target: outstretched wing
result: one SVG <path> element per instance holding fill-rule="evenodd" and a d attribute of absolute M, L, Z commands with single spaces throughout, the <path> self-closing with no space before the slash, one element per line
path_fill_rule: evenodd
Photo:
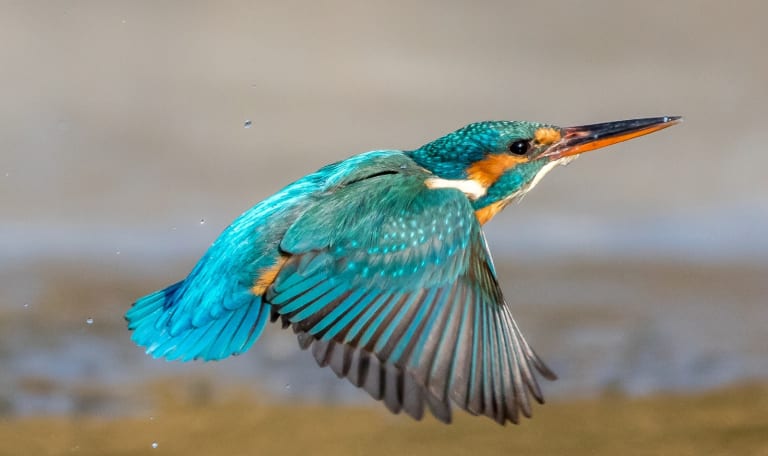
<path fill-rule="evenodd" d="M 352 183 L 323 196 L 290 227 L 279 245 L 286 259 L 265 297 L 273 307 L 274 316 L 293 326 L 303 348 L 311 347 L 317 361 L 362 387 L 396 413 L 402 410 L 419 420 L 426 405 L 442 421 L 451 421 L 450 401 L 473 414 L 484 414 L 501 423 L 518 420 L 519 412 L 530 417 L 529 394 L 542 403 L 542 396 L 533 369 L 550 379 L 556 378 L 524 340 L 503 298 L 481 229 L 470 203 L 460 191 L 453 189 L 429 189 L 424 185 L 425 173 L 410 171 L 384 173 Z"/>
<path fill-rule="evenodd" d="M 399 151 L 372 151 L 329 165 L 287 186 L 273 196 L 262 201 L 238 217 L 217 239 L 184 280 L 139 299 L 126 314 L 133 340 L 153 356 L 174 360 L 188 361 L 193 359 L 214 360 L 245 352 L 260 336 L 270 313 L 262 298 L 263 291 L 273 278 L 272 273 L 282 261 L 278 246 L 286 231 L 313 201 L 334 189 L 364 178 L 372 173 L 394 169 L 415 168 L 415 164 Z"/>
<path fill-rule="evenodd" d="M 184 280 L 137 300 L 125 316 L 133 333 L 132 339 L 151 355 L 172 360 L 188 361 L 193 359 L 216 360 L 245 352 L 260 336 L 269 316 L 269 306 L 263 302 L 262 295 L 282 261 L 278 246 L 286 231 L 312 202 L 335 189 L 364 178 L 372 173 L 415 168 L 415 163 L 399 151 L 372 151 L 329 165 L 289 185 L 245 212 L 226 228 Z"/>

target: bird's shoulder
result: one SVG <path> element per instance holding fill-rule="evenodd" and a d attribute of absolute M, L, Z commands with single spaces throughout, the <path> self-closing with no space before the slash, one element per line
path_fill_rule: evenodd
<path fill-rule="evenodd" d="M 363 181 L 369 178 L 384 175 L 398 174 L 402 176 L 421 177 L 425 179 L 430 175 L 429 171 L 420 166 L 411 158 L 402 151 L 394 150 L 377 150 L 359 154 L 343 160 L 325 166 L 306 178 L 321 183 L 320 187 L 325 191 L 332 191 L 345 186 Z"/>
<path fill-rule="evenodd" d="M 402 152 L 390 151 L 376 151 L 360 155 L 328 166 L 317 172 L 323 176 L 324 184 L 322 189 L 311 196 L 311 201 L 288 229 L 281 243 L 281 248 L 288 252 L 298 252 L 339 243 L 343 241 L 358 244 L 360 240 L 366 240 L 370 243 L 392 240 L 388 237 L 374 238 L 371 234 L 392 231 L 391 236 L 399 238 L 403 236 L 429 239 L 431 234 L 442 237 L 442 229 L 447 230 L 451 238 L 461 236 L 464 240 L 476 220 L 470 203 L 462 192 L 453 188 L 432 188 L 426 183 L 434 176 Z"/>

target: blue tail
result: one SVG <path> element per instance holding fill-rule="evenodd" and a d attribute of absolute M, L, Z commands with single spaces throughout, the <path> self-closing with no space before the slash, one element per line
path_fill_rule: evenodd
<path fill-rule="evenodd" d="M 132 340 L 139 345 L 145 347 L 147 353 L 157 358 L 163 357 L 169 360 L 189 361 L 194 359 L 215 360 L 242 353 L 249 349 L 262 332 L 269 316 L 269 310 L 260 297 L 249 294 L 240 296 L 239 305 L 235 306 L 230 305 L 228 309 L 197 321 L 184 320 L 188 323 L 180 326 L 174 316 L 180 308 L 188 308 L 193 303 L 185 302 L 185 280 L 137 300 L 125 316 L 129 329 L 133 331 Z"/>

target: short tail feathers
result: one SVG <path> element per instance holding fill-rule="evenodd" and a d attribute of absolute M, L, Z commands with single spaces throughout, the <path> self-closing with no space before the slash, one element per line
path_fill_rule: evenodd
<path fill-rule="evenodd" d="M 179 331 L 171 331 L 172 317 L 185 298 L 184 289 L 184 280 L 137 300 L 125 316 L 129 329 L 133 331 L 132 340 L 137 344 L 146 348 L 146 353 L 156 358 L 186 361 L 201 359 L 206 361 L 223 359 L 231 355 L 238 355 L 248 350 L 260 335 L 269 317 L 267 305 L 263 304 L 260 297 L 253 296 L 250 303 L 242 305 L 223 313 L 216 318 L 210 318 L 197 325 L 191 324 Z"/>

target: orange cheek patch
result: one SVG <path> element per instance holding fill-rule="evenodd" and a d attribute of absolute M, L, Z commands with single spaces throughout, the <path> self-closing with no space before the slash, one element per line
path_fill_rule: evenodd
<path fill-rule="evenodd" d="M 288 259 L 288 256 L 280 256 L 274 265 L 266 268 L 261 269 L 253 287 L 251 288 L 252 294 L 259 296 L 263 295 L 269 287 L 274 281 L 276 277 Z"/>
<path fill-rule="evenodd" d="M 546 146 L 555 143 L 561 139 L 561 133 L 557 130 L 553 128 L 549 127 L 543 127 L 536 130 L 534 137 L 535 143 L 536 141 L 539 145 Z"/>
<path fill-rule="evenodd" d="M 506 154 L 492 154 L 481 160 L 474 163 L 467 169 L 468 177 L 477 182 L 486 188 L 492 186 L 505 172 L 521 163 L 525 163 L 529 160 L 525 157 Z"/>

